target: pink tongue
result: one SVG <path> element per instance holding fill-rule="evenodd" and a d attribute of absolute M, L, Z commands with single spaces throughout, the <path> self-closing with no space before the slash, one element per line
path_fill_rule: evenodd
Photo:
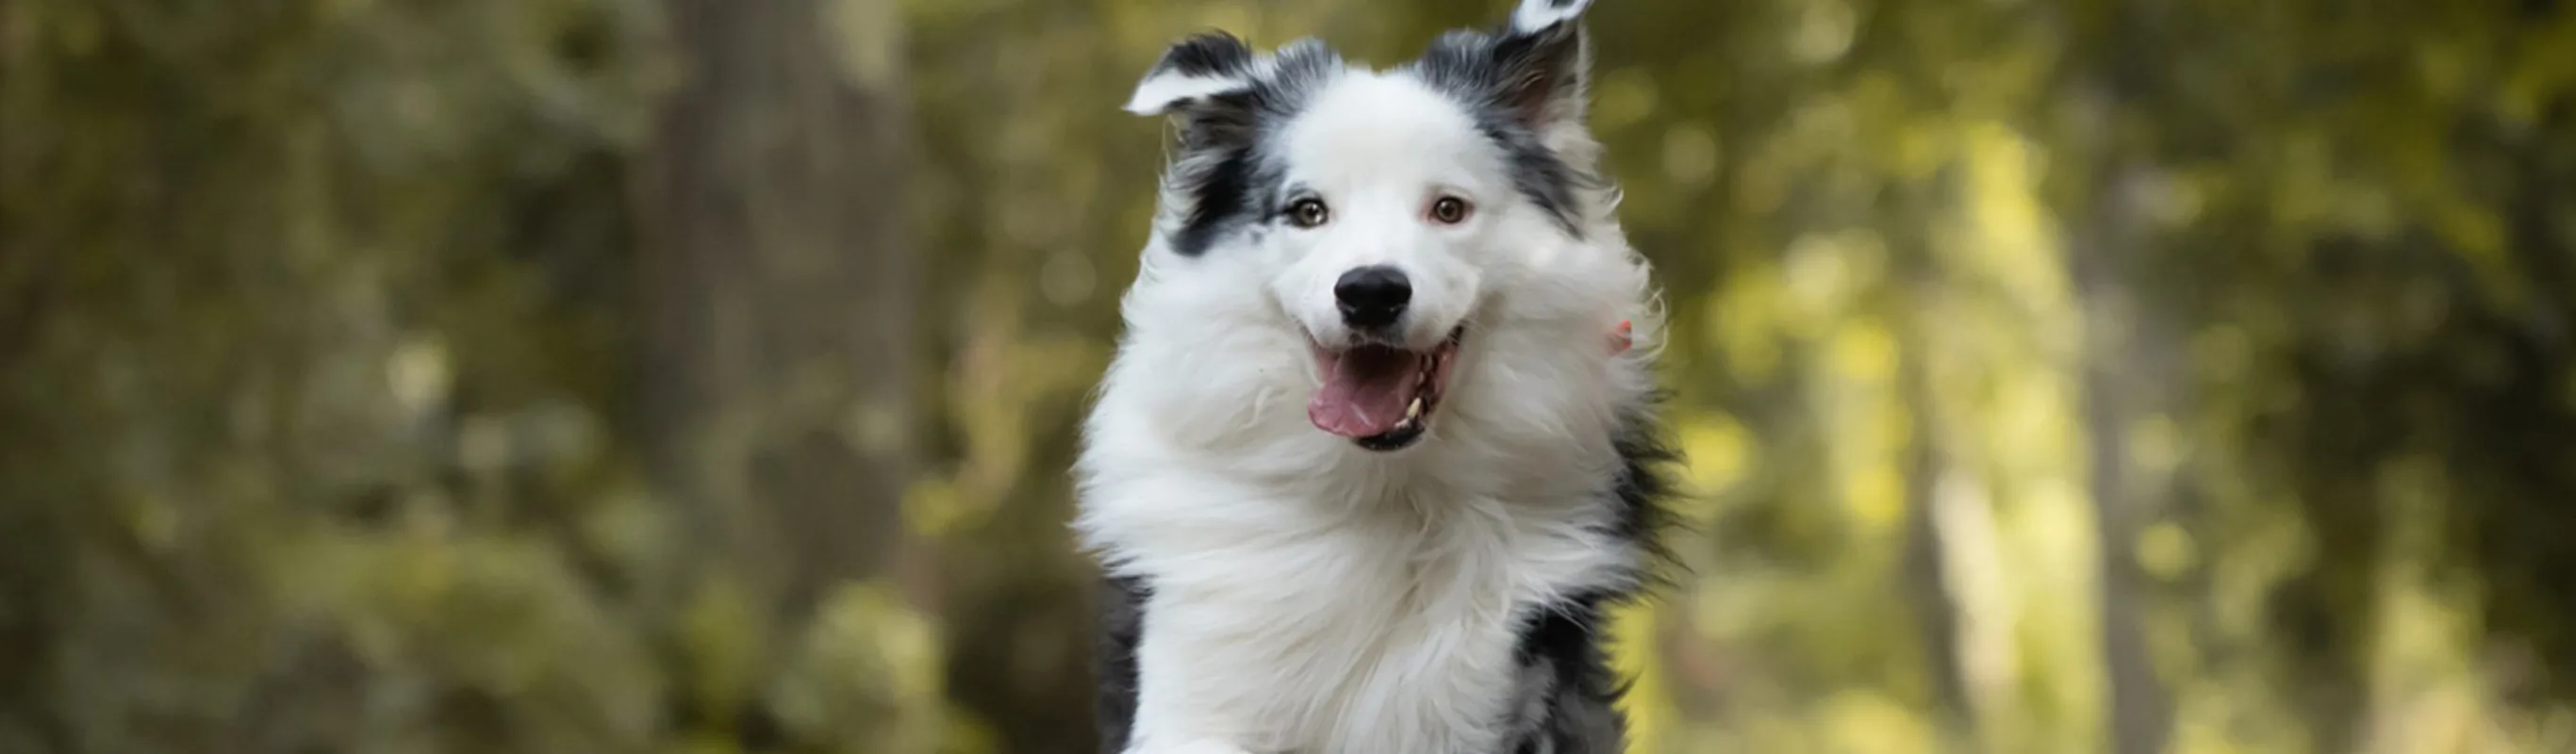
<path fill-rule="evenodd" d="M 1382 347 L 1363 347 L 1337 353 L 1320 353 L 1317 361 L 1326 379 L 1309 402 L 1309 419 L 1321 430 L 1344 437 L 1357 438 L 1386 434 L 1403 422 L 1407 407 L 1420 391 L 1419 356 L 1410 352 Z"/>

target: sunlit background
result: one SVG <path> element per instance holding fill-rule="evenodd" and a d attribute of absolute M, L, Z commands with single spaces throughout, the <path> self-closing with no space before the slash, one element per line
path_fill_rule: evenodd
<path fill-rule="evenodd" d="M 1089 753 L 1089 566 L 1067 536 L 1073 425 L 1113 343 L 1116 297 L 1135 271 L 1165 129 L 1117 109 L 1166 42 L 1214 26 L 1267 46 L 1321 34 L 1361 61 L 1400 62 L 1441 29 L 1500 20 L 1511 0 L 0 0 L 0 752 L 622 752 Z M 1632 240 L 1658 263 L 1675 323 L 1665 371 L 1691 491 L 1674 587 L 1618 624 L 1638 752 L 2576 753 L 2576 8 L 2556 0 L 1601 0 L 1592 13 L 1596 108 Z"/>

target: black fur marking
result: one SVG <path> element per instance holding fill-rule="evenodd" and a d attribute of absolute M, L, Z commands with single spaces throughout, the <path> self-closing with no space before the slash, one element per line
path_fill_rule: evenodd
<path fill-rule="evenodd" d="M 1141 642 L 1145 604 L 1151 589 L 1137 578 L 1113 576 L 1104 579 L 1098 597 L 1099 625 L 1093 663 L 1097 689 L 1094 706 L 1096 724 L 1103 754 L 1117 754 L 1124 750 L 1132 732 L 1138 698 L 1138 673 L 1136 652 Z"/>
<path fill-rule="evenodd" d="M 1286 171 L 1264 148 L 1264 141 L 1298 113 L 1341 67 L 1341 57 L 1317 41 L 1305 40 L 1285 46 L 1273 57 L 1270 69 L 1253 78 L 1247 88 L 1211 96 L 1184 106 L 1179 155 L 1164 180 L 1187 205 L 1183 222 L 1171 239 L 1172 251 L 1186 257 L 1196 257 L 1235 233 L 1273 217 Z M 1258 68 L 1246 59 L 1245 71 Z M 1177 46 L 1167 60 L 1181 55 Z"/>
<path fill-rule="evenodd" d="M 1533 34 L 1490 34 L 1462 29 L 1442 35 L 1408 69 L 1430 86 L 1451 96 L 1474 116 L 1485 136 L 1503 150 L 1517 191 L 1545 211 L 1567 232 L 1580 237 L 1575 188 L 1600 181 L 1598 177 L 1577 169 L 1544 145 L 1540 134 L 1558 118 L 1579 116 L 1584 93 L 1582 37 L 1575 25 L 1559 23 Z"/>
<path fill-rule="evenodd" d="M 1248 204 L 1254 180 L 1254 155 L 1249 147 L 1231 150 L 1202 178 L 1187 191 L 1191 198 L 1188 217 L 1172 239 L 1172 250 L 1185 257 L 1197 257 L 1221 239 Z"/>
<path fill-rule="evenodd" d="M 1519 635 L 1517 658 L 1527 671 L 1551 674 L 1535 727 L 1515 732 L 1510 740 L 1514 754 L 1584 754 L 1617 752 L 1625 739 L 1626 722 L 1615 708 L 1630 686 L 1608 666 L 1607 647 L 1607 608 L 1639 598 L 1644 587 L 1661 581 L 1652 568 L 1672 562 L 1660 536 L 1672 523 L 1667 502 L 1674 491 L 1671 469 L 1680 456 L 1663 440 L 1650 412 L 1659 396 L 1629 411 L 1612 441 L 1623 463 L 1611 495 L 1617 512 L 1609 530 L 1619 541 L 1642 549 L 1649 557 L 1647 570 L 1633 575 L 1629 585 L 1572 594 L 1537 610 Z"/>
<path fill-rule="evenodd" d="M 1627 726 L 1615 706 L 1627 689 L 1609 666 L 1605 646 L 1605 603 L 1617 598 L 1604 593 L 1580 594 L 1543 610 L 1523 632 L 1518 651 L 1523 673 L 1542 674 L 1544 697 L 1536 702 L 1540 713 L 1508 738 L 1511 751 L 1556 754 L 1609 754 L 1621 750 Z"/>
<path fill-rule="evenodd" d="M 1480 118 L 1485 134 L 1504 151 L 1511 176 L 1516 190 L 1544 211 L 1567 233 L 1578 239 L 1582 236 L 1574 190 L 1581 177 L 1554 153 L 1538 143 L 1535 135 L 1523 130 L 1511 130 L 1500 127 L 1490 119 Z"/>
<path fill-rule="evenodd" d="M 1585 37 L 1579 24 L 1558 23 L 1525 33 L 1508 32 L 1490 38 L 1490 56 L 1494 65 L 1493 93 L 1517 118 L 1534 127 L 1545 127 L 1557 115 L 1579 113 L 1588 62 Z"/>
<path fill-rule="evenodd" d="M 1243 40 L 1223 31 L 1210 31 L 1188 37 L 1173 45 L 1149 72 L 1148 77 L 1168 73 L 1202 77 L 1249 74 L 1253 61 L 1253 53 Z"/>
<path fill-rule="evenodd" d="M 1673 469 L 1682 460 L 1679 451 L 1667 442 L 1655 411 L 1668 397 L 1659 391 L 1627 409 L 1612 442 L 1623 466 L 1613 489 L 1619 514 L 1613 533 L 1622 540 L 1645 546 L 1651 566 L 1673 566 L 1677 564 L 1665 544 L 1665 534 L 1677 525 L 1669 503 L 1678 494 Z M 1641 574 L 1651 581 L 1653 573 Z"/>

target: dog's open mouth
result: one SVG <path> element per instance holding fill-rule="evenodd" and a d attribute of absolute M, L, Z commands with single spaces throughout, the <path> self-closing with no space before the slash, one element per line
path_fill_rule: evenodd
<path fill-rule="evenodd" d="M 1323 382 L 1308 404 L 1309 418 L 1318 429 L 1353 440 L 1363 448 L 1378 451 L 1399 450 L 1422 437 L 1440 404 L 1463 333 L 1463 326 L 1428 351 L 1415 351 L 1380 345 L 1364 345 L 1335 350 L 1318 346 L 1313 350 Z"/>

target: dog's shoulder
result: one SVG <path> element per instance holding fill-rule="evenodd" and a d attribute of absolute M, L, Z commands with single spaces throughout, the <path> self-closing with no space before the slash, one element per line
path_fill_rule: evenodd
<path fill-rule="evenodd" d="M 1628 688 L 1611 667 L 1606 651 L 1607 607 L 1633 597 L 1629 592 L 1604 590 L 1571 595 L 1545 608 L 1522 629 L 1517 654 L 1520 675 L 1514 708 L 1518 711 L 1505 751 L 1515 754 L 1608 754 L 1623 749 L 1626 724 L 1616 705 Z"/>

